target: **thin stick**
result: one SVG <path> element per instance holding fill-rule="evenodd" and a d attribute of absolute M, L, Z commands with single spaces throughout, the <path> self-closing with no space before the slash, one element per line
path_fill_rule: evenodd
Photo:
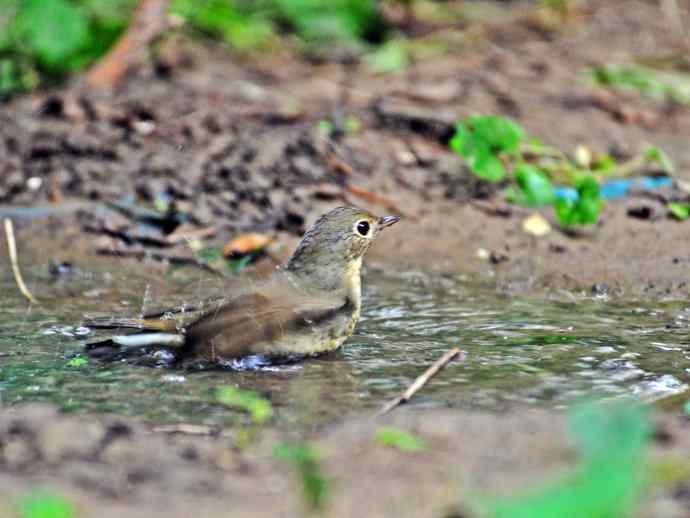
<path fill-rule="evenodd" d="M 433 364 L 409 386 L 405 392 L 396 398 L 387 403 L 375 416 L 384 415 L 397 407 L 407 402 L 437 374 L 450 362 L 463 352 L 458 348 L 453 348 L 447 352 Z"/>
<path fill-rule="evenodd" d="M 17 285 L 22 294 L 32 303 L 36 303 L 36 299 L 32 295 L 24 283 L 19 267 L 18 263 L 16 245 L 12 220 L 7 217 L 4 221 L 5 230 L 8 246 L 9 256 L 15 279 Z"/>
<path fill-rule="evenodd" d="M 179 434 L 198 436 L 218 436 L 224 438 L 228 438 L 233 436 L 232 430 L 223 429 L 209 426 L 192 424 L 181 423 L 179 424 L 163 425 L 152 428 L 152 431 L 156 433 Z"/>

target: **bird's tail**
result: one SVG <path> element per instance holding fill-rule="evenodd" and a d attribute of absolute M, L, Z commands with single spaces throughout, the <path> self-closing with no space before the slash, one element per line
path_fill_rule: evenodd
<path fill-rule="evenodd" d="M 109 358 L 130 352 L 136 349 L 155 347 L 174 349 L 182 347 L 185 341 L 184 334 L 179 331 L 174 320 L 156 319 L 104 319 L 86 321 L 83 325 L 96 329 L 131 329 L 136 331 L 126 334 L 112 336 L 108 339 L 90 343 L 86 345 L 85 349 L 88 355 L 95 358 Z"/>

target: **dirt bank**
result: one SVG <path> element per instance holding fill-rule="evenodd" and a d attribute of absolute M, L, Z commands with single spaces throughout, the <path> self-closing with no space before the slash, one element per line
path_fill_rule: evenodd
<path fill-rule="evenodd" d="M 447 150 L 448 125 L 471 113 L 492 113 L 511 116 L 542 140 L 569 152 L 579 143 L 621 157 L 632 157 L 647 142 L 661 146 L 674 161 L 679 178 L 690 178 L 690 108 L 650 101 L 640 96 L 596 89 L 584 73 L 588 66 L 676 52 L 683 39 L 670 29 L 656 2 L 589 1 L 558 30 L 546 30 L 531 8 L 516 4 L 473 25 L 474 35 L 453 51 L 393 75 L 377 76 L 363 66 L 345 69 L 339 65 L 307 63 L 286 54 L 263 56 L 260 61 L 235 59 L 226 52 L 172 39 L 151 63 L 139 69 L 121 89 L 108 95 L 85 91 L 79 84 L 18 99 L 0 108 L 0 201 L 7 207 L 27 207 L 74 213 L 80 207 L 79 217 L 62 220 L 60 228 L 75 227 L 92 242 L 92 249 L 124 249 L 135 254 L 144 249 L 176 255 L 189 252 L 184 236 L 198 236 L 219 244 L 244 231 L 275 232 L 287 249 L 318 214 L 335 205 L 352 202 L 379 212 L 402 212 L 407 221 L 381 240 L 373 259 L 383 264 L 440 271 L 498 282 L 505 289 L 591 289 L 593 285 L 628 296 L 686 297 L 690 242 L 684 238 L 687 224 L 666 219 L 663 200 L 645 193 L 608 204 L 599 226 L 576 240 L 557 231 L 535 240 L 520 230 L 526 212 L 519 209 L 500 217 L 502 201 L 463 170 L 459 158 Z M 153 230 L 142 231 L 133 219 L 133 210 L 168 208 L 168 217 Z M 319 121 L 332 119 L 336 133 L 326 139 Z M 641 220 L 627 216 L 630 209 L 651 217 Z M 355 123 L 355 130 L 346 131 L 347 117 Z M 119 202 L 118 208 L 105 208 L 104 202 Z"/>
<path fill-rule="evenodd" d="M 161 433 L 123 417 L 66 417 L 45 406 L 25 406 L 0 413 L 0 504 L 10 508 L 18 497 L 38 488 L 48 488 L 74 502 L 80 517 L 140 516 L 145 517 L 225 516 L 231 509 L 233 516 L 299 516 L 305 514 L 298 481 L 289 464 L 275 459 L 271 452 L 277 443 L 290 437 L 268 429 L 261 432 L 256 442 L 243 450 L 233 446 L 238 430 L 212 436 L 195 436 Z M 575 455 L 564 431 L 561 415 L 533 410 L 503 415 L 443 411 L 425 412 L 402 410 L 379 421 L 364 419 L 336 426 L 315 435 L 312 444 L 322 455 L 320 463 L 332 487 L 327 516 L 441 516 L 468 503 L 468 495 L 502 495 L 557 477 L 573 465 Z M 690 446 L 687 420 L 667 418 L 658 421 L 658 437 L 651 463 L 680 463 Z M 646 494 L 644 511 L 636 516 L 661 517 L 686 516 L 688 482 L 681 477 Z M 382 424 L 409 431 L 425 441 L 427 448 L 417 452 L 405 452 L 379 445 L 374 436 Z"/>

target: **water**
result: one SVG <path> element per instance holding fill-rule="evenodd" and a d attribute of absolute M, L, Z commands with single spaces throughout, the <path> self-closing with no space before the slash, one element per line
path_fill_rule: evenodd
<path fill-rule="evenodd" d="M 189 372 L 177 369 L 147 367 L 125 362 L 71 365 L 71 359 L 94 334 L 78 325 L 84 313 L 111 312 L 132 315 L 167 303 L 176 304 L 205 291 L 202 283 L 163 274 L 155 280 L 124 271 L 120 276 L 108 273 L 81 275 L 58 282 L 34 277 L 33 286 L 39 288 L 41 304 L 29 309 L 17 293 L 9 274 L 2 277 L 0 301 L 4 310 L 0 314 L 0 400 L 5 407 L 31 401 L 51 402 L 70 412 L 106 412 L 139 416 L 152 423 L 185 423 L 229 425 L 242 417 L 214 402 L 214 388 L 226 384 L 259 391 L 272 400 L 279 425 L 314 426 L 356 414 L 372 412 L 405 389 L 420 373 L 452 346 L 467 352 L 465 359 L 451 364 L 416 396 L 413 404 L 422 407 L 444 406 L 501 410 L 517 405 L 562 407 L 585 398 L 613 398 L 630 395 L 649 401 L 685 391 L 690 373 L 690 313 L 684 303 L 625 303 L 561 294 L 553 298 L 509 296 L 455 281 L 412 274 L 394 276 L 369 274 L 363 315 L 358 329 L 342 351 L 324 358 L 251 370 Z"/>

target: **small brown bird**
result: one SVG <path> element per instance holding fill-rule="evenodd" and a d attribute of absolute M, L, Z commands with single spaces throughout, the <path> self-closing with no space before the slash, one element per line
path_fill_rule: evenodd
<path fill-rule="evenodd" d="M 306 233 L 288 263 L 276 272 L 269 281 L 227 298 L 200 304 L 192 308 L 178 308 L 139 319 L 114 319 L 89 321 L 84 324 L 94 328 L 128 328 L 138 330 L 130 334 L 115 336 L 106 341 L 87 345 L 89 352 L 95 356 L 126 350 L 135 347 L 156 347 L 173 350 L 177 359 L 191 358 L 219 362 L 256 354 L 272 357 L 300 355 L 308 356 L 335 350 L 353 333 L 361 312 L 361 272 L 362 259 L 380 230 L 399 221 L 397 216 L 377 217 L 366 211 L 353 207 L 339 207 L 321 216 Z"/>

